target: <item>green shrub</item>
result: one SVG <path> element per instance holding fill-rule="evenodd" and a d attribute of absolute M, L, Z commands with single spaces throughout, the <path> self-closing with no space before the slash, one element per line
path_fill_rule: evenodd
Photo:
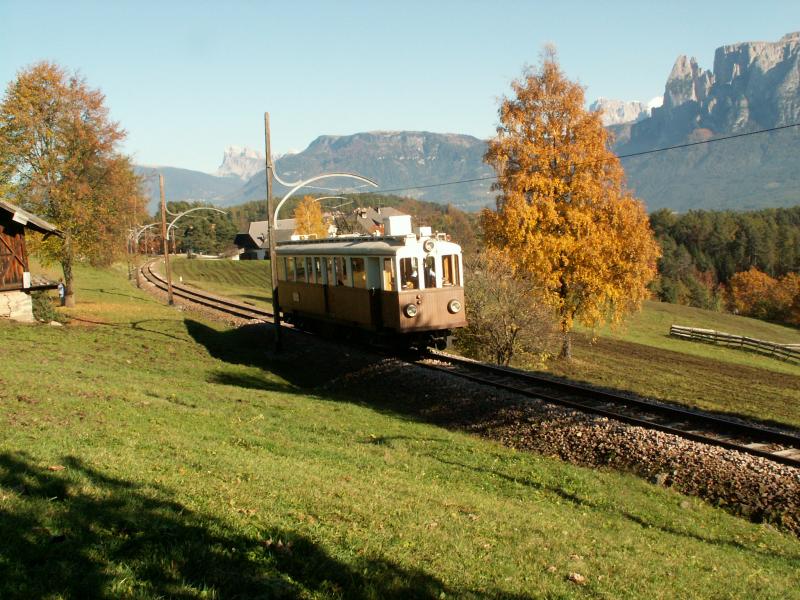
<path fill-rule="evenodd" d="M 48 323 L 52 321 L 62 322 L 66 321 L 65 317 L 56 311 L 54 302 L 47 290 L 39 290 L 31 293 L 32 299 L 32 308 L 34 318 L 39 321 Z"/>

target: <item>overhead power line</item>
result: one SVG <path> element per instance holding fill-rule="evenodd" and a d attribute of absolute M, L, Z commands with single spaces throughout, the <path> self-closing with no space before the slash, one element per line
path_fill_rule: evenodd
<path fill-rule="evenodd" d="M 751 136 L 800 127 L 800 122 L 791 124 L 753 131 L 686 143 L 615 156 L 618 160 L 686 148 Z M 374 190 L 370 192 L 374 194 L 413 190 L 427 189 L 476 182 L 498 180 L 498 175 L 489 176 L 412 186 Z M 577 167 L 613 159 L 609 158 L 577 163 Z"/>

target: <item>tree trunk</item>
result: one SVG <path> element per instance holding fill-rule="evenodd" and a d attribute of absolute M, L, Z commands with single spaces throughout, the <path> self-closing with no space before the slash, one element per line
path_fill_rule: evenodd
<path fill-rule="evenodd" d="M 64 246 L 61 263 L 64 276 L 65 298 L 65 307 L 75 307 L 75 301 L 73 283 L 73 257 L 70 236 L 66 233 L 64 240 Z"/>
<path fill-rule="evenodd" d="M 562 345 L 561 350 L 559 354 L 559 359 L 568 360 L 572 360 L 572 354 L 571 333 L 564 322 L 562 325 Z"/>

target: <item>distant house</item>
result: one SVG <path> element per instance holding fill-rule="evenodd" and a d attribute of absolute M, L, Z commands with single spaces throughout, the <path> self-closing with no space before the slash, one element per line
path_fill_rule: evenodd
<path fill-rule="evenodd" d="M 29 322 L 33 321 L 32 304 L 30 292 L 39 289 L 53 289 L 57 284 L 50 283 L 38 283 L 31 280 L 25 237 L 26 230 L 31 230 L 48 236 L 52 235 L 63 236 L 62 232 L 46 221 L 4 200 L 0 200 L 0 317 Z"/>
<path fill-rule="evenodd" d="M 391 216 L 398 216 L 406 214 L 392 207 L 371 208 L 367 207 L 365 208 L 358 208 L 354 211 L 352 219 L 354 226 L 354 233 L 362 233 L 370 235 L 383 234 L 384 219 Z"/>
<path fill-rule="evenodd" d="M 267 221 L 254 221 L 249 224 L 247 231 L 238 233 L 234 239 L 234 243 L 240 250 L 240 258 L 243 260 L 258 260 L 267 259 L 269 251 L 268 234 L 268 225 Z M 295 219 L 279 219 L 276 234 L 276 242 L 280 243 L 284 241 L 289 241 L 295 230 L 296 224 Z"/>

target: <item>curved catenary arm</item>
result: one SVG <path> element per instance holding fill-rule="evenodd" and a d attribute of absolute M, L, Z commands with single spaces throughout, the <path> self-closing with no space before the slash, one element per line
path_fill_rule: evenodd
<path fill-rule="evenodd" d="M 323 197 L 313 198 L 314 201 L 319 202 L 329 199 L 335 199 L 346 200 L 346 198 L 342 196 L 321 196 Z"/>
<path fill-rule="evenodd" d="M 301 181 L 293 182 L 286 182 L 281 179 L 275 170 L 274 163 L 273 161 L 272 166 L 272 173 L 276 181 L 282 185 L 289 188 L 293 187 L 302 183 Z"/>
<path fill-rule="evenodd" d="M 160 224 L 161 223 L 155 222 L 150 224 L 142 226 L 135 230 L 133 234 L 134 241 L 138 245 L 141 235 L 148 229 Z"/>
<path fill-rule="evenodd" d="M 276 206 L 274 213 L 273 224 L 272 223 L 274 229 L 278 229 L 277 224 L 279 211 L 283 204 L 297 191 L 301 188 L 313 182 L 328 178 L 333 178 L 338 177 L 354 179 L 365 183 L 374 187 L 378 187 L 377 183 L 365 177 L 349 173 L 333 173 L 329 174 L 325 174 L 313 177 L 305 181 L 300 182 L 291 189 Z"/>
<path fill-rule="evenodd" d="M 213 207 L 195 207 L 178 214 L 168 226 L 167 231 L 167 238 L 171 237 L 169 232 L 170 232 L 180 218 L 192 212 L 200 210 L 208 210 L 226 214 L 226 211 L 221 210 Z"/>

